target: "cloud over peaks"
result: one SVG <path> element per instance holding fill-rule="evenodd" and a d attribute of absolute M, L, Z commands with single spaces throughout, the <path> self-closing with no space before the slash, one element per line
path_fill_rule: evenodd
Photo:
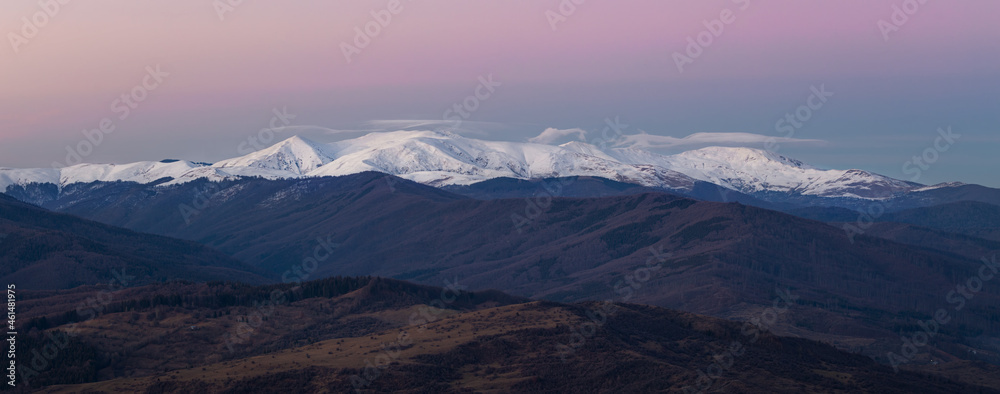
<path fill-rule="evenodd" d="M 585 130 L 578 128 L 565 129 L 547 128 L 537 136 L 528 139 L 528 141 L 532 143 L 549 144 L 559 141 L 568 136 L 577 136 L 577 140 L 585 141 L 587 132 Z"/>

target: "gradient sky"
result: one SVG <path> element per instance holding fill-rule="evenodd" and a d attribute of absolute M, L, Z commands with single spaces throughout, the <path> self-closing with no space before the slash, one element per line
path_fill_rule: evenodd
<path fill-rule="evenodd" d="M 587 0 L 552 29 L 545 12 L 558 12 L 561 0 L 402 1 L 402 11 L 349 63 L 339 47 L 354 40 L 355 28 L 372 21 L 371 10 L 383 10 L 389 1 L 286 1 L 244 0 L 221 20 L 211 0 L 141 1 L 128 0 L 70 1 L 15 52 L 10 42 L 10 34 L 21 34 L 23 21 L 41 10 L 37 0 L 6 0 L 0 11 L 0 134 L 0 167 L 46 167 L 65 158 L 65 147 L 83 140 L 81 130 L 97 128 L 102 118 L 114 118 L 116 126 L 85 162 L 125 162 L 174 158 L 208 162 L 236 156 L 238 144 L 267 126 L 276 107 L 297 115 L 290 125 L 306 137 L 325 141 L 360 136 L 364 130 L 386 130 L 442 118 L 444 111 L 473 93 L 482 75 L 503 83 L 462 125 L 475 138 L 524 141 L 549 128 L 580 128 L 598 134 L 607 118 L 618 117 L 630 127 L 625 131 L 681 138 L 694 133 L 751 133 L 779 137 L 775 122 L 807 101 L 812 85 L 835 93 L 793 137 L 827 142 L 782 146 L 780 153 L 821 167 L 866 169 L 907 180 L 902 164 L 933 145 L 937 128 L 950 126 L 962 137 L 923 174 L 919 183 L 958 181 L 1000 187 L 995 171 L 1000 163 L 1000 49 L 1000 31 L 995 21 L 1000 1 L 927 1 L 885 40 L 877 22 L 889 19 L 903 0 L 750 0 L 745 10 L 743 0 L 637 1 Z M 736 19 L 680 73 L 671 57 L 728 8 Z M 147 66 L 159 66 L 170 75 L 121 121 L 110 107 L 116 98 L 142 82 Z"/>

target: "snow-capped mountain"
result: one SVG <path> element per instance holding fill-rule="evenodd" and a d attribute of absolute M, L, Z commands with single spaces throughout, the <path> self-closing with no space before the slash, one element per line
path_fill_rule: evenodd
<path fill-rule="evenodd" d="M 166 177 L 177 178 L 202 165 L 186 161 L 166 160 L 159 162 L 151 162 L 147 161 L 125 164 L 80 164 L 63 168 L 17 169 L 0 168 L 0 190 L 6 190 L 7 186 L 12 185 L 34 183 L 48 183 L 62 186 L 77 183 L 124 181 L 142 183 L 148 183 Z"/>
<path fill-rule="evenodd" d="M 225 160 L 215 163 L 212 167 L 223 169 L 232 169 L 249 168 L 267 171 L 273 171 L 275 175 L 284 176 L 288 174 L 304 175 L 334 160 L 335 154 L 331 152 L 329 146 L 304 139 L 298 136 L 294 136 L 269 147 L 237 158 Z"/>
<path fill-rule="evenodd" d="M 208 165 L 184 161 L 144 162 L 118 165 L 108 164 L 83 164 L 60 169 L 0 169 L 0 190 L 6 190 L 8 185 L 34 183 L 52 183 L 60 186 L 97 181 L 126 181 L 146 183 L 166 177 L 173 178 L 166 185 L 188 182 L 195 179 L 221 180 L 249 176 L 259 176 L 272 179 L 347 175 L 367 171 L 383 172 L 433 186 L 466 185 L 494 178 L 538 179 L 568 176 L 593 176 L 650 187 L 684 191 L 692 189 L 697 181 L 709 182 L 747 194 L 776 193 L 822 197 L 853 198 L 883 198 L 923 186 L 859 170 L 826 170 L 813 167 L 793 159 L 757 149 L 712 147 L 667 156 L 632 148 L 601 148 L 581 142 L 572 142 L 557 146 L 543 144 L 476 140 L 445 132 L 423 131 L 399 131 L 386 133 L 372 133 L 358 138 L 327 144 L 319 143 L 295 136 L 256 152 Z"/>
<path fill-rule="evenodd" d="M 709 147 L 669 156 L 663 156 L 648 152 L 629 148 L 623 149 L 612 149 L 610 153 L 625 163 L 650 163 L 675 170 L 696 179 L 715 184 L 751 195 L 764 192 L 773 192 L 820 197 L 877 199 L 890 197 L 897 193 L 923 186 L 856 169 L 846 170 L 825 170 L 764 150 L 748 148 Z"/>
<path fill-rule="evenodd" d="M 577 152 L 563 147 L 530 143 L 483 141 L 440 132 L 405 132 L 374 133 L 356 139 L 338 142 L 331 145 L 336 156 L 335 160 L 309 173 L 310 176 L 344 175 L 367 171 L 383 172 L 434 186 L 465 185 L 500 177 L 534 179 L 567 176 L 595 176 L 647 186 L 686 190 L 694 185 L 694 179 L 666 168 L 646 165 L 621 163 L 611 158 Z"/>

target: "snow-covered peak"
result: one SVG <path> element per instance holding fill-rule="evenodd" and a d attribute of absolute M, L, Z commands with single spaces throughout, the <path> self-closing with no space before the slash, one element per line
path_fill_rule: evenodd
<path fill-rule="evenodd" d="M 760 149 L 741 147 L 707 147 L 700 149 L 685 152 L 672 156 L 677 160 L 685 160 L 703 162 L 729 163 L 738 167 L 743 165 L 747 166 L 764 167 L 787 166 L 806 169 L 814 169 L 814 167 L 805 164 L 800 161 L 788 158 L 775 153 Z"/>
<path fill-rule="evenodd" d="M 694 180 L 668 169 L 622 163 L 603 153 L 595 147 L 579 149 L 533 143 L 486 141 L 468 138 L 448 133 L 424 131 L 377 133 L 330 144 L 338 159 L 307 174 L 311 176 L 342 175 L 366 171 L 380 171 L 434 186 L 468 184 L 501 177 L 532 179 L 567 176 L 593 176 L 650 186 L 681 189 L 693 186 Z"/>
<path fill-rule="evenodd" d="M 599 157 L 610 160 L 618 160 L 594 145 L 579 141 L 571 141 L 558 146 L 564 149 L 572 152 Z"/>
<path fill-rule="evenodd" d="M 916 185 L 861 170 L 827 170 L 817 168 L 772 152 L 751 148 L 709 147 L 664 157 L 663 165 L 700 180 L 713 183 L 745 193 L 777 192 L 825 197 L 878 199 L 890 197 L 894 194 L 911 190 Z"/>
<path fill-rule="evenodd" d="M 98 181 L 112 182 L 117 181 L 148 183 L 167 177 L 176 178 L 192 170 L 202 166 L 188 161 L 144 161 L 135 163 L 121 164 L 96 164 L 84 163 L 62 168 L 18 169 L 0 169 L 0 191 L 5 191 L 9 185 L 23 185 L 31 183 L 51 183 L 60 187 L 76 183 L 88 183 Z"/>
<path fill-rule="evenodd" d="M 526 179 L 577 176 L 593 176 L 646 186 L 677 190 L 690 190 L 699 179 L 748 194 L 781 193 L 827 197 L 883 198 L 922 186 L 859 170 L 825 170 L 767 151 L 749 148 L 711 147 L 665 156 L 633 147 L 605 148 L 577 141 L 557 146 L 537 143 L 486 141 L 438 131 L 399 131 L 368 134 L 357 138 L 325 144 L 294 136 L 264 149 L 208 166 L 189 162 L 144 162 L 120 165 L 102 164 L 84 164 L 62 169 L 0 169 L 0 191 L 13 184 L 52 183 L 62 186 L 70 183 L 119 180 L 146 183 L 166 176 L 174 179 L 166 185 L 188 182 L 195 179 L 219 180 L 258 175 L 270 179 L 345 175 L 368 171 L 388 173 L 433 186 L 469 184 L 499 177 Z"/>
<path fill-rule="evenodd" d="M 333 161 L 335 156 L 328 145 L 322 144 L 297 136 L 293 136 L 266 148 L 237 158 L 225 160 L 215 163 L 213 167 L 222 169 L 231 168 L 251 168 L 272 171 L 285 172 L 296 175 L 303 175 Z"/>

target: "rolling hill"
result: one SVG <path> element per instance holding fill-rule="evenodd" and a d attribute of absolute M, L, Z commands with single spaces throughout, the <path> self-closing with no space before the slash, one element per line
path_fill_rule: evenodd
<path fill-rule="evenodd" d="M 949 292 L 984 268 L 980 258 L 912 246 L 861 234 L 852 241 L 843 230 L 818 222 L 741 204 L 698 201 L 662 193 L 646 193 L 596 198 L 471 199 L 383 174 L 367 173 L 341 177 L 291 180 L 242 180 L 217 183 L 197 181 L 182 185 L 154 187 L 127 183 L 94 185 L 86 192 L 53 203 L 60 210 L 131 228 L 201 242 L 272 273 L 276 279 L 327 246 L 336 248 L 311 264 L 310 279 L 336 275 L 376 275 L 436 285 L 455 280 L 472 289 L 495 288 L 520 296 L 567 302 L 607 299 L 643 303 L 736 320 L 759 312 L 773 301 L 777 290 L 794 292 L 804 307 L 799 313 L 779 322 L 779 332 L 825 341 L 884 360 L 887 353 L 898 346 L 899 333 L 911 330 L 937 310 L 951 307 Z M 930 363 L 934 359 L 974 359 L 1000 363 L 1000 311 L 996 310 L 1000 287 L 984 286 L 938 337 L 934 353 L 922 353 L 920 363 Z M 199 201 L 196 213 L 186 217 L 180 206 Z"/>
<path fill-rule="evenodd" d="M 64 351 L 53 357 L 50 365 L 28 379 L 33 390 L 52 393 L 85 392 L 195 392 L 216 393 L 281 391 L 298 392 L 544 392 L 671 391 L 890 393 L 996 392 L 998 381 L 988 368 L 975 384 L 953 380 L 939 373 L 904 370 L 898 373 L 869 359 L 809 340 L 776 336 L 763 326 L 717 319 L 648 306 L 595 302 L 569 305 L 549 302 L 531 302 L 494 292 L 476 293 L 429 287 L 376 278 L 334 278 L 304 283 L 256 287 L 222 284 L 163 284 L 121 291 L 105 313 L 71 326 L 74 316 L 65 294 L 37 294 L 29 302 L 54 318 L 43 321 L 36 313 L 31 323 L 41 330 L 21 341 L 65 341 Z M 798 306 L 788 305 L 786 313 L 794 313 Z"/>
<path fill-rule="evenodd" d="M 113 288 L 141 285 L 164 280 L 181 279 L 201 281 L 212 280 L 238 280 L 250 283 L 264 283 L 268 281 L 263 272 L 217 251 L 194 242 L 135 232 L 60 213 L 55 213 L 0 194 L 0 280 L 14 284 L 20 289 L 65 289 L 83 285 L 107 284 Z"/>

